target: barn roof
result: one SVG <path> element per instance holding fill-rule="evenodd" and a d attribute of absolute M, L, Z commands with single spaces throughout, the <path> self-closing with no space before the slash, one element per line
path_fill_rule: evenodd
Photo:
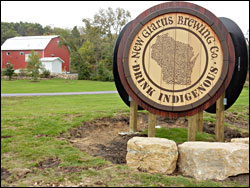
<path fill-rule="evenodd" d="M 46 57 L 39 59 L 43 62 L 50 62 L 54 61 L 58 59 L 63 63 L 65 62 L 60 58 L 58 57 Z"/>
<path fill-rule="evenodd" d="M 2 50 L 44 50 L 51 40 L 52 39 L 58 37 L 58 35 L 53 35 L 49 36 L 28 36 L 16 37 L 8 39 L 2 44 L 1 49 Z"/>

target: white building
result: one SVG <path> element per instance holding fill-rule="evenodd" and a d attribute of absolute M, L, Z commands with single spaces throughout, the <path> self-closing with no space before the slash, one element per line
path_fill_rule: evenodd
<path fill-rule="evenodd" d="M 62 73 L 62 63 L 64 63 L 64 62 L 61 58 L 57 57 L 45 57 L 40 59 L 42 63 L 44 66 L 44 68 L 48 70 L 52 73 Z"/>

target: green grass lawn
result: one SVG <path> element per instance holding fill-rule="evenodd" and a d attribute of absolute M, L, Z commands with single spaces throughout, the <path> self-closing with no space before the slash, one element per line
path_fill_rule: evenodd
<path fill-rule="evenodd" d="M 241 93 L 239 98 L 238 99 L 233 105 L 232 107 L 227 110 L 230 112 L 244 112 L 246 110 L 246 106 L 249 107 L 249 87 L 244 87 Z"/>
<path fill-rule="evenodd" d="M 155 136 L 161 138 L 167 138 L 167 139 L 175 141 L 178 144 L 182 143 L 187 141 L 188 136 L 188 132 L 187 128 L 167 128 L 163 127 L 161 128 L 157 128 L 155 131 Z M 202 132 L 203 133 L 197 132 L 196 135 L 196 141 L 205 141 L 214 142 L 215 140 L 215 136 L 213 135 Z M 147 129 L 142 133 L 147 134 L 148 130 Z"/>
<path fill-rule="evenodd" d="M 225 112 L 225 117 L 230 116 L 233 114 L 238 116 L 236 117 L 242 118 L 245 122 L 249 122 L 249 87 L 244 87 L 240 95 L 240 96 L 232 106 L 226 111 Z M 204 113 L 204 118 L 203 116 L 204 121 L 207 121 L 215 123 L 216 121 L 216 115 L 205 112 Z M 236 129 L 240 131 L 247 132 L 249 133 L 249 130 L 242 130 L 238 128 L 233 125 L 229 125 L 229 124 L 225 122 L 224 125 L 234 129 Z"/>
<path fill-rule="evenodd" d="M 111 91 L 116 90 L 116 88 L 114 82 L 88 81 L 90 80 L 75 80 L 55 79 L 52 79 L 48 80 L 39 80 L 39 82 L 32 82 L 29 80 L 14 80 L 10 81 L 6 80 L 1 80 L 1 93 L 42 93 L 61 92 L 74 92 L 95 91 Z"/>
<path fill-rule="evenodd" d="M 59 139 L 59 135 L 66 132 L 73 127 L 82 125 L 82 122 L 91 120 L 96 118 L 112 116 L 118 113 L 128 113 L 129 109 L 123 102 L 118 94 L 105 94 L 101 95 L 85 95 L 63 96 L 16 97 L 1 97 L 1 166 L 8 170 L 11 174 L 6 181 L 1 181 L 1 186 L 34 186 L 36 182 L 40 182 L 42 186 L 63 185 L 79 186 L 83 182 L 96 182 L 101 181 L 106 182 L 108 186 L 177 186 L 196 187 L 246 186 L 236 183 L 225 183 L 210 181 L 197 181 L 191 178 L 179 176 L 170 176 L 158 174 L 151 174 L 133 171 L 126 165 L 114 165 L 107 161 L 98 157 L 93 157 L 88 154 L 81 151 L 73 146 L 65 140 Z M 104 82 L 78 81 L 71 81 L 79 87 L 75 87 L 76 91 L 80 91 L 80 86 L 87 84 L 81 91 L 86 91 L 84 88 L 95 91 L 100 90 L 115 90 L 114 83 Z M 180 142 L 185 141 L 187 132 L 185 129 L 159 130 L 156 131 L 158 137 L 167 137 L 174 140 L 178 135 L 181 139 L 175 141 Z M 236 103 L 230 110 L 234 112 L 238 111 L 243 113 L 248 106 L 249 96 L 249 89 L 245 87 L 241 95 Z M 49 168 L 42 170 L 38 168 L 39 162 L 52 157 L 57 158 L 61 161 L 60 166 L 53 168 Z M 209 141 L 213 139 L 212 135 L 200 134 L 197 139 Z M 65 172 L 60 169 L 65 168 L 71 168 L 76 167 L 82 170 L 73 172 Z M 55 83 L 61 83 L 61 87 L 68 84 L 64 81 L 50 80 Z M 49 87 L 44 86 L 44 90 L 34 91 L 32 92 L 48 92 Z M 18 89 L 12 85 L 12 93 L 19 93 Z M 26 169 L 30 169 L 29 173 L 23 176 L 21 172 Z M 65 87 L 57 90 L 52 92 L 66 92 Z M 72 121 L 66 121 L 68 116 L 72 116 Z M 14 83 L 17 81 L 9 81 L 7 85 Z M 25 85 L 25 80 L 19 82 Z M 37 135 L 46 135 L 46 137 L 40 137 Z M 32 91 L 31 87 L 28 93 Z M 27 83 L 30 84 L 38 84 L 36 83 Z M 99 90 L 98 84 L 101 85 Z M 6 83 L 3 81 L 6 87 Z"/>

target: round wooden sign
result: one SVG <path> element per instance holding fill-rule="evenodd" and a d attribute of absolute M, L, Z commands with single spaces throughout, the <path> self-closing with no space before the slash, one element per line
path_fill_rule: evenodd
<path fill-rule="evenodd" d="M 194 114 L 206 108 L 210 105 L 222 94 L 231 78 L 234 65 L 234 50 L 230 50 L 229 46 L 233 48 L 230 36 L 223 24 L 213 15 L 205 9 L 196 5 L 182 2 L 172 2 L 161 4 L 151 8 L 144 12 L 131 22 L 120 41 L 124 41 L 124 46 L 118 48 L 118 55 L 121 59 L 117 59 L 118 65 L 118 71 L 123 85 L 129 95 L 140 105 L 145 109 L 153 113 L 166 116 L 175 117 Z"/>

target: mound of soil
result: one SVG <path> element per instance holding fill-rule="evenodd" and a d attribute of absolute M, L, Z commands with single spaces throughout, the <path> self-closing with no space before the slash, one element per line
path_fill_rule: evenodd
<path fill-rule="evenodd" d="M 8 170 L 3 167 L 1 167 L 1 180 L 4 180 L 8 178 L 11 174 Z"/>
<path fill-rule="evenodd" d="M 43 161 L 40 161 L 38 164 L 38 168 L 44 169 L 46 168 L 50 168 L 59 166 L 60 162 L 61 162 L 60 159 L 55 157 L 56 158 L 51 158 L 53 157 L 49 158 Z"/>
<path fill-rule="evenodd" d="M 99 150 L 95 150 L 92 154 L 94 156 L 100 156 L 107 160 L 108 160 L 115 164 L 121 164 L 126 163 L 127 145 L 128 140 L 135 136 L 135 135 L 126 135 L 122 136 L 118 136 L 105 146 L 104 144 L 97 144 L 96 147 Z M 138 135 L 136 136 L 141 136 L 145 137 L 148 135 L 145 135 L 141 134 L 143 135 Z"/>
<path fill-rule="evenodd" d="M 249 186 L 249 174 L 240 174 L 240 175 L 228 177 L 225 181 L 230 182 L 235 182 L 233 181 L 241 182 Z"/>
<path fill-rule="evenodd" d="M 231 129 L 227 127 L 224 127 L 224 137 L 226 142 L 230 142 L 231 139 L 234 138 L 248 137 L 247 135 L 239 132 L 235 130 Z M 211 124 L 205 123 L 203 125 L 203 132 L 205 132 L 211 134 L 215 134 L 215 124 Z"/>

